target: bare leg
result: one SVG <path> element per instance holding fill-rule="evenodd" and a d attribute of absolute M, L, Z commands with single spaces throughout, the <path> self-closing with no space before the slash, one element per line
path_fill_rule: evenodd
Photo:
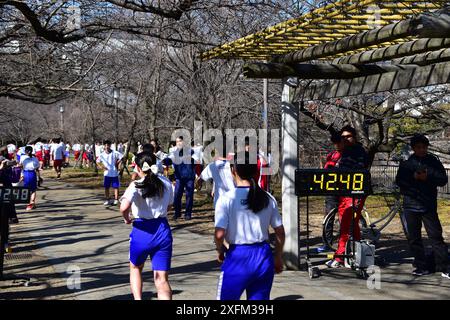
<path fill-rule="evenodd" d="M 118 200 L 119 198 L 119 189 L 115 188 L 117 189 L 114 189 L 114 194 L 115 200 Z"/>
<path fill-rule="evenodd" d="M 105 196 L 106 200 L 109 200 L 110 198 L 110 191 L 109 193 L 110 189 L 109 188 L 105 188 Z"/>
<path fill-rule="evenodd" d="M 35 204 L 36 200 L 36 192 L 34 192 L 31 194 L 30 201 L 30 205 L 31 205 Z"/>
<path fill-rule="evenodd" d="M 139 266 L 134 266 L 130 261 L 130 284 L 131 290 L 135 300 L 142 300 L 142 289 L 143 285 L 142 278 L 142 270 L 144 266 L 144 264 L 143 264 Z"/>
<path fill-rule="evenodd" d="M 172 300 L 172 290 L 169 283 L 168 278 L 169 274 L 168 271 L 154 271 L 154 280 L 157 291 L 158 296 L 158 300 Z"/>

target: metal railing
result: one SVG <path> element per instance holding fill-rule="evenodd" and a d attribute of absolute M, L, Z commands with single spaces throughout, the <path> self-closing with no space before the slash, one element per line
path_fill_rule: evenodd
<path fill-rule="evenodd" d="M 372 184 L 375 186 L 382 186 L 389 187 L 393 185 L 395 181 L 396 175 L 398 170 L 398 166 L 394 165 L 375 165 L 371 167 L 370 173 L 371 171 Z M 443 195 L 450 196 L 450 182 L 443 187 L 438 187 L 438 194 Z M 450 177 L 450 169 L 446 169 L 446 173 L 448 178 Z"/>

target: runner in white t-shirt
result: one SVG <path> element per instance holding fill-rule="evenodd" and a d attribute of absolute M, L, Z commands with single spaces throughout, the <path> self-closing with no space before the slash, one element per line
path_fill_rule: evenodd
<path fill-rule="evenodd" d="M 245 155 L 245 163 L 237 163 L 236 158 L 232 167 L 233 176 L 235 180 L 236 188 L 220 197 L 215 208 L 215 241 L 218 254 L 218 261 L 223 263 L 218 287 L 217 300 L 239 300 L 243 292 L 246 291 L 247 300 L 269 300 L 275 273 L 282 273 L 283 265 L 282 255 L 285 235 L 282 219 L 279 213 L 276 200 L 268 193 L 261 189 L 253 179 L 258 169 L 256 164 L 250 164 L 250 157 L 247 151 Z M 273 255 L 269 242 L 269 227 L 274 228 L 276 241 L 275 252 Z M 225 250 L 224 243 L 225 239 L 230 247 Z"/>
<path fill-rule="evenodd" d="M 104 180 L 105 196 L 106 200 L 104 203 L 105 206 L 111 205 L 117 205 L 119 198 L 119 189 L 120 185 L 119 176 L 119 169 L 120 161 L 124 156 L 120 153 L 111 149 L 111 143 L 108 139 L 104 143 L 104 152 L 101 153 L 96 162 L 104 169 Z M 114 200 L 111 204 L 110 195 L 110 190 L 111 186 L 114 190 Z"/>
<path fill-rule="evenodd" d="M 203 181 L 208 181 L 212 180 L 214 183 L 214 187 L 213 191 L 214 197 L 214 207 L 218 200 L 218 198 L 229 191 L 234 190 L 235 187 L 232 175 L 229 161 L 225 160 L 217 160 L 208 164 L 197 179 L 197 188 L 200 189 Z"/>
<path fill-rule="evenodd" d="M 120 210 L 126 224 L 134 224 L 130 237 L 129 259 L 130 263 L 130 284 L 133 295 L 136 300 L 142 300 L 142 272 L 145 262 L 150 254 L 156 289 L 159 300 L 172 300 L 172 292 L 169 282 L 169 273 L 171 265 L 173 236 L 167 218 L 168 207 L 173 204 L 174 196 L 171 183 L 168 179 L 158 174 L 155 155 L 149 152 L 139 153 L 136 158 L 139 180 L 132 182 L 121 199 L 121 205 Z"/>
<path fill-rule="evenodd" d="M 17 149 L 16 145 L 12 143 L 11 143 L 7 145 L 8 156 L 11 161 L 15 159 L 15 156 Z"/>
<path fill-rule="evenodd" d="M 43 169 L 44 165 L 44 158 L 43 145 L 44 145 L 40 140 L 35 143 L 34 148 L 36 157 L 38 160 L 40 164 L 40 169 Z"/>
<path fill-rule="evenodd" d="M 63 163 L 65 156 L 65 146 L 63 142 L 58 138 L 59 139 L 54 139 L 51 148 L 51 156 L 53 160 L 53 164 L 55 171 L 57 174 L 57 179 L 60 179 Z"/>
<path fill-rule="evenodd" d="M 68 141 L 65 145 L 65 165 L 67 165 L 67 167 L 70 163 L 70 152 L 72 148 L 71 147 L 70 143 Z"/>
<path fill-rule="evenodd" d="M 72 148 L 74 155 L 75 162 L 78 163 L 79 159 L 80 161 L 81 150 L 81 146 L 78 142 L 76 143 L 72 146 Z"/>
<path fill-rule="evenodd" d="M 48 168 L 50 166 L 51 152 L 51 146 L 48 141 L 49 140 L 45 140 L 43 144 L 44 163 L 44 168 Z"/>
<path fill-rule="evenodd" d="M 30 189 L 31 191 L 30 203 L 27 205 L 26 210 L 31 210 L 35 208 L 36 198 L 36 192 L 38 185 L 38 179 L 40 179 L 40 175 L 39 171 L 40 165 L 39 161 L 33 154 L 33 148 L 30 146 L 25 146 L 25 155 L 21 156 L 20 163 L 22 169 L 22 174 L 21 179 L 24 183 L 24 187 Z"/>

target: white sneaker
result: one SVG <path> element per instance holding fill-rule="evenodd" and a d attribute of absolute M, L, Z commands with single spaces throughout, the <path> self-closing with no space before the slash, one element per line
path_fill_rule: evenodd
<path fill-rule="evenodd" d="M 118 200 L 114 200 L 113 203 L 114 206 L 116 206 L 120 203 L 119 202 Z"/>
<path fill-rule="evenodd" d="M 445 278 L 450 279 L 450 272 L 443 272 L 442 271 L 441 276 Z"/>
<path fill-rule="evenodd" d="M 330 260 L 325 263 L 325 265 L 329 268 L 339 268 L 343 265 L 340 262 L 333 259 L 334 260 Z"/>
<path fill-rule="evenodd" d="M 103 205 L 105 206 L 109 206 L 111 204 L 110 200 L 108 200 L 104 202 Z"/>

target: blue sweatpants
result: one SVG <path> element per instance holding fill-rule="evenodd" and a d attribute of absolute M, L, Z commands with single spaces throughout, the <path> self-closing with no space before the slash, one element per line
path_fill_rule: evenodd
<path fill-rule="evenodd" d="M 226 254 L 219 281 L 217 295 L 217 300 L 239 300 L 243 292 L 246 291 L 248 300 L 269 300 L 274 276 L 274 261 L 270 246 L 267 242 L 248 245 L 231 245 Z"/>
<path fill-rule="evenodd" d="M 177 179 L 176 181 L 174 199 L 174 205 L 175 217 L 180 217 L 181 213 L 181 203 L 184 190 L 186 190 L 186 206 L 185 217 L 191 217 L 192 213 L 193 204 L 194 186 L 194 179 Z"/>

